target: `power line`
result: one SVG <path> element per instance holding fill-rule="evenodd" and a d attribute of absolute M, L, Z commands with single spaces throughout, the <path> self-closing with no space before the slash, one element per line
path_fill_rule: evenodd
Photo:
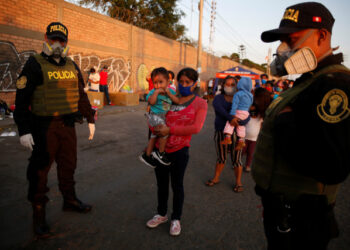
<path fill-rule="evenodd" d="M 217 31 L 222 35 L 225 40 L 234 45 L 233 47 L 240 47 L 238 46 L 242 44 L 239 41 L 239 40 L 236 41 L 231 38 L 235 38 L 227 35 L 230 34 L 232 35 L 232 32 L 225 32 L 225 30 L 220 29 L 226 26 L 220 26 L 220 28 L 216 28 L 216 32 Z M 180 5 L 191 11 L 192 11 L 191 8 L 180 2 Z M 203 20 L 209 25 L 210 25 L 210 20 L 203 16 Z M 199 15 L 198 9 L 194 8 L 194 13 L 197 15 Z M 205 5 L 204 6 L 207 11 L 209 11 Z"/>
<path fill-rule="evenodd" d="M 258 54 L 263 57 L 266 57 L 263 55 L 246 41 L 230 24 L 219 14 L 217 12 L 218 17 L 222 19 L 221 20 L 231 29 L 231 31 L 235 32 L 233 33 L 238 35 L 236 36 L 240 36 L 239 37 L 243 42 L 245 44 Z M 210 5 L 208 1 L 206 0 L 205 1 L 205 3 L 208 5 Z"/>
<path fill-rule="evenodd" d="M 257 50 L 246 41 L 232 26 L 219 14 L 217 14 L 219 18 L 221 18 L 223 22 L 227 25 L 228 25 L 229 28 L 238 35 L 243 42 L 245 44 L 249 47 L 254 51 L 260 55 L 260 56 L 265 57 L 261 54 L 259 53 L 262 53 Z"/>

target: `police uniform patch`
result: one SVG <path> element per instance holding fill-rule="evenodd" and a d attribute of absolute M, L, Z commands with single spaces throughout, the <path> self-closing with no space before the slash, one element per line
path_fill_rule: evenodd
<path fill-rule="evenodd" d="M 26 76 L 22 76 L 17 80 L 16 85 L 17 89 L 22 89 L 26 87 L 27 80 Z"/>
<path fill-rule="evenodd" d="M 278 96 L 275 100 L 274 99 L 268 107 L 268 110 L 272 110 L 283 98 L 284 97 Z"/>
<path fill-rule="evenodd" d="M 337 123 L 347 118 L 350 114 L 350 110 L 348 106 L 348 98 L 345 92 L 339 89 L 333 89 L 326 93 L 326 94 L 323 98 L 321 104 L 317 105 L 317 112 L 320 118 L 324 121 L 328 123 Z"/>

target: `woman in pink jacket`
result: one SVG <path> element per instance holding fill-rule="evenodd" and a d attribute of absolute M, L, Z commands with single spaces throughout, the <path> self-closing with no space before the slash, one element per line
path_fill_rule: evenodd
<path fill-rule="evenodd" d="M 184 190 L 183 181 L 185 172 L 189 158 L 189 148 L 192 135 L 200 132 L 205 120 L 207 112 L 207 102 L 193 93 L 198 79 L 198 74 L 193 68 L 184 68 L 177 74 L 178 90 L 181 96 L 178 104 L 172 106 L 166 117 L 166 125 L 158 126 L 154 131 L 160 136 L 165 136 L 169 135 L 165 150 L 169 159 L 173 163 L 169 166 L 164 166 L 160 165 L 155 168 L 155 173 L 157 181 L 158 191 L 158 205 L 157 209 L 158 213 L 150 220 L 145 224 L 150 228 L 154 228 L 163 223 L 168 222 L 167 211 L 167 207 L 169 192 L 169 178 L 171 181 L 171 185 L 173 193 L 173 209 L 171 217 L 170 235 L 175 236 L 179 235 L 181 231 L 180 221 L 184 199 Z"/>

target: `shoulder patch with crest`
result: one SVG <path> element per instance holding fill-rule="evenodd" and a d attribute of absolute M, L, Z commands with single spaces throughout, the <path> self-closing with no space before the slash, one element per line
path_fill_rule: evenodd
<path fill-rule="evenodd" d="M 328 123 L 337 123 L 347 118 L 350 114 L 350 110 L 348 104 L 348 98 L 345 92 L 339 89 L 331 89 L 333 90 L 328 91 L 323 98 L 321 104 L 317 104 L 317 112 L 319 117 L 324 121 Z"/>
<path fill-rule="evenodd" d="M 270 110 L 274 108 L 281 100 L 282 102 L 283 97 L 279 96 L 275 99 L 274 99 L 268 107 L 268 110 Z"/>
<path fill-rule="evenodd" d="M 21 89 L 25 88 L 27 83 L 27 79 L 26 76 L 21 76 L 18 80 L 17 78 L 16 85 L 17 89 Z"/>

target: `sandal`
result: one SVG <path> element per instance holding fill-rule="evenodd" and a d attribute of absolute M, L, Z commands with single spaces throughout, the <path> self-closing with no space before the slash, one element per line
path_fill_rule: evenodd
<path fill-rule="evenodd" d="M 219 181 L 217 182 L 213 182 L 210 178 L 205 184 L 210 187 L 211 187 L 219 183 Z"/>
<path fill-rule="evenodd" d="M 242 185 L 237 186 L 239 185 L 237 185 L 235 186 L 234 187 L 233 191 L 237 193 L 242 192 L 244 190 Z"/>

